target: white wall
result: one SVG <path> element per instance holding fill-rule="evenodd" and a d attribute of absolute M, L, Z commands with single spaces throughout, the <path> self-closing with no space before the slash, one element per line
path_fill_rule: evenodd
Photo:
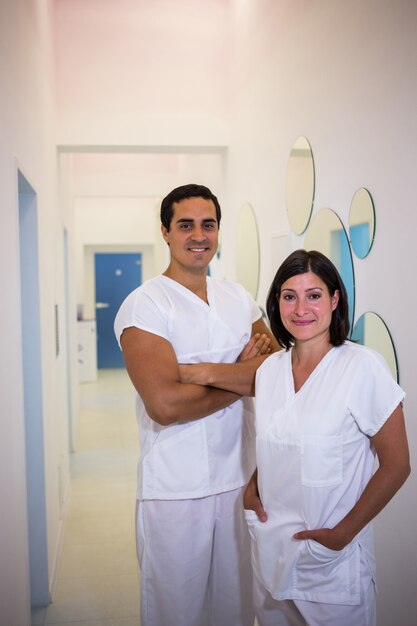
<path fill-rule="evenodd" d="M 118 0 L 116 9 L 114 0 L 88 0 L 88 6 L 84 0 L 56 0 L 56 31 L 58 118 L 58 143 L 64 145 L 193 145 L 224 145 L 227 138 L 227 121 L 225 114 L 229 84 L 225 63 L 229 53 L 228 26 L 228 2 L 223 0 L 156 0 L 140 2 L 136 0 Z"/>
<path fill-rule="evenodd" d="M 414 287 L 414 254 L 417 220 L 415 205 L 415 168 L 417 153 L 415 104 L 417 96 L 415 76 L 417 5 L 407 0 L 393 2 L 379 0 L 278 2 L 271 0 L 250 1 L 236 0 L 234 4 L 235 58 L 232 93 L 235 97 L 232 115 L 229 169 L 230 203 L 236 211 L 246 201 L 251 203 L 258 217 L 262 251 L 260 303 L 264 302 L 267 289 L 275 269 L 272 265 L 271 233 L 288 230 L 285 209 L 285 181 L 288 156 L 294 140 L 303 134 L 311 141 L 316 167 L 316 193 L 314 211 L 327 207 L 337 211 L 347 228 L 350 202 L 357 187 L 366 186 L 373 196 L 376 210 L 376 238 L 370 256 L 362 261 L 354 259 L 357 290 L 356 318 L 368 309 L 378 312 L 390 328 L 398 352 L 401 382 L 407 393 L 405 408 L 412 454 L 417 449 L 417 429 L 414 417 L 417 409 L 417 389 L 414 381 L 416 342 L 414 327 L 417 293 Z M 379 582 L 379 626 L 413 626 L 417 618 L 417 597 L 414 589 L 417 576 L 417 542 L 414 530 L 417 520 L 416 475 L 414 474 L 377 520 L 377 551 Z M 291 248 L 302 245 L 303 238 L 291 237 Z M 229 268 L 233 265 L 233 250 L 227 249 Z"/>
<path fill-rule="evenodd" d="M 112 35 L 119 61 L 103 63 L 108 75 L 95 80 L 92 68 L 99 57 L 109 61 L 103 46 L 105 25 L 111 22 L 107 12 L 90 3 L 91 12 L 71 16 L 81 10 L 80 4 L 59 0 L 58 23 L 60 68 L 59 85 L 59 133 L 61 143 L 163 145 L 228 145 L 223 207 L 221 274 L 235 277 L 235 237 L 238 212 L 245 202 L 251 202 L 257 216 L 261 245 L 261 280 L 258 300 L 262 305 L 279 259 L 290 249 L 303 244 L 303 237 L 285 236 L 289 229 L 285 204 L 285 181 L 288 157 L 295 138 L 304 134 L 312 144 L 316 169 L 316 191 L 314 212 L 326 207 L 336 210 L 347 227 L 350 202 L 357 188 L 365 185 L 373 196 L 377 214 L 376 239 L 371 255 L 363 261 L 354 260 L 357 290 L 356 318 L 369 308 L 378 312 L 389 326 L 397 346 L 402 384 L 407 392 L 406 410 L 412 451 L 417 447 L 417 435 L 413 417 L 417 402 L 413 386 L 413 330 L 412 321 L 417 297 L 410 284 L 416 215 L 412 202 L 417 143 L 415 116 L 416 86 L 414 75 L 416 4 L 410 0 L 393 3 L 387 0 L 328 0 L 287 2 L 283 0 L 233 0 L 229 2 L 153 3 L 153 26 L 140 49 L 131 37 L 149 23 L 151 3 L 141 3 L 140 10 L 127 1 L 118 4 L 118 13 Z M 416 520 L 415 479 L 414 475 L 377 521 L 377 533 L 380 587 L 379 610 L 381 626 L 387 626 L 400 619 L 407 626 L 417 613 L 413 582 L 416 578 L 416 541 L 412 535 Z M 71 59 L 76 32 L 78 55 L 91 60 L 77 77 L 73 72 L 77 58 Z M 155 62 L 151 53 L 145 69 L 140 62 L 152 38 L 163 63 Z M 183 60 L 192 48 L 190 80 L 183 74 Z M 200 48 L 217 51 L 200 60 Z M 137 62 L 127 69 L 125 61 L 129 53 Z M 198 33 L 201 46 L 192 46 L 194 33 Z M 220 40 L 213 36 L 213 23 L 217 23 Z M 126 35 L 126 15 L 133 26 Z M 167 18 L 173 26 L 169 34 L 165 28 Z M 175 50 L 168 59 L 164 49 Z M 191 7 L 190 22 L 185 16 Z"/>
<path fill-rule="evenodd" d="M 413 382 L 414 325 L 417 295 L 413 285 L 413 254 L 417 215 L 413 204 L 417 144 L 415 114 L 416 7 L 414 0 L 316 0 L 175 0 L 118 0 L 55 0 L 55 48 L 57 64 L 57 132 L 54 136 L 48 0 L 5 0 L 0 3 L 0 83 L 5 86 L 0 101 L 0 222 L 2 298 L 2 337 L 0 445 L 1 449 L 0 616 L 13 626 L 29 624 L 25 500 L 16 166 L 17 162 L 38 194 L 41 302 L 41 324 L 48 516 L 48 540 L 51 576 L 58 549 L 63 494 L 68 476 L 66 442 L 67 437 L 66 366 L 75 371 L 75 358 L 64 349 L 57 360 L 54 352 L 53 313 L 56 302 L 65 311 L 62 226 L 68 229 L 71 273 L 75 265 L 73 210 L 75 197 L 161 197 L 175 185 L 195 180 L 212 186 L 223 206 L 222 255 L 215 272 L 235 276 L 235 238 L 238 209 L 250 201 L 257 215 L 261 245 L 261 282 L 258 301 L 262 304 L 280 256 L 304 241 L 302 237 L 285 238 L 288 228 L 284 201 L 287 161 L 293 141 L 302 133 L 311 141 L 316 167 L 315 212 L 324 207 L 334 208 L 346 225 L 350 203 L 356 188 L 366 186 L 373 196 L 377 214 L 376 239 L 370 258 L 355 262 L 357 293 L 356 317 L 369 308 L 378 312 L 389 326 L 397 348 L 402 384 L 407 392 L 406 409 L 412 453 L 417 449 L 417 432 L 413 416 L 417 408 L 417 391 Z M 413 626 L 417 612 L 415 585 L 417 570 L 415 475 L 376 521 L 380 585 L 379 626 Z M 75 281 L 73 275 L 69 294 L 70 342 L 75 323 Z M 60 194 L 54 147 L 60 145 Z"/>
<path fill-rule="evenodd" d="M 55 305 L 59 305 L 61 325 L 65 326 L 65 303 L 63 273 L 63 233 L 58 201 L 52 76 L 52 62 L 49 43 L 50 7 L 47 1 L 4 0 L 0 5 L 0 80 L 2 95 L 0 101 L 0 221 L 0 239 L 2 302 L 0 394 L 1 402 L 0 435 L 0 499 L 1 503 L 0 542 L 0 614 L 2 624 L 21 626 L 30 624 L 26 500 L 21 323 L 20 303 L 19 224 L 17 185 L 17 168 L 21 170 L 37 194 L 40 298 L 42 383 L 41 391 L 44 414 L 45 477 L 47 496 L 48 546 L 48 562 L 49 576 L 52 584 L 56 564 L 66 487 L 68 483 L 67 412 L 67 398 L 65 381 L 66 347 L 62 335 L 60 356 L 55 355 L 54 317 Z"/>

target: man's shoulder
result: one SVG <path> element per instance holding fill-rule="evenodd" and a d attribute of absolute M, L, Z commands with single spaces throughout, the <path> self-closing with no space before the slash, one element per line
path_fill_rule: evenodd
<path fill-rule="evenodd" d="M 161 285 L 160 276 L 158 276 L 147 280 L 128 294 L 120 306 L 120 310 L 124 310 L 134 308 L 146 301 L 157 300 L 161 293 Z"/>
<path fill-rule="evenodd" d="M 162 290 L 163 286 L 163 279 L 162 275 L 159 275 L 148 279 L 131 292 L 128 297 L 134 297 L 142 295 L 147 295 L 156 294 Z"/>
<path fill-rule="evenodd" d="M 213 289 L 219 291 L 224 291 L 242 296 L 245 295 L 245 297 L 251 297 L 244 287 L 239 283 L 225 278 L 220 278 L 209 276 L 207 279 L 210 283 Z"/>

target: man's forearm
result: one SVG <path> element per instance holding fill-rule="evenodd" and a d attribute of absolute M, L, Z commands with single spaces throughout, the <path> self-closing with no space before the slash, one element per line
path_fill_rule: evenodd
<path fill-rule="evenodd" d="M 268 355 L 263 355 L 238 363 L 200 363 L 189 365 L 180 365 L 180 373 L 182 382 L 215 388 L 235 393 L 240 395 L 253 396 L 255 389 L 255 379 L 256 371 Z"/>
<path fill-rule="evenodd" d="M 156 394 L 149 403 L 144 400 L 147 412 L 152 419 L 162 425 L 167 425 L 179 422 L 200 419 L 227 407 L 240 398 L 240 394 L 235 393 L 220 389 L 193 384 L 184 384 L 179 382 L 173 383 L 163 389 L 163 393 Z"/>

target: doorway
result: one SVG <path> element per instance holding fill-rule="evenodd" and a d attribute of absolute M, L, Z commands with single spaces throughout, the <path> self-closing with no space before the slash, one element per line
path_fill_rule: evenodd
<path fill-rule="evenodd" d="M 26 464 L 28 529 L 31 607 L 46 606 L 49 602 L 48 563 L 45 481 L 43 414 L 40 320 L 39 272 L 37 218 L 37 193 L 19 170 L 18 176 L 19 243 L 20 253 L 20 273 L 21 295 L 22 349 L 24 397 L 25 448 Z"/>

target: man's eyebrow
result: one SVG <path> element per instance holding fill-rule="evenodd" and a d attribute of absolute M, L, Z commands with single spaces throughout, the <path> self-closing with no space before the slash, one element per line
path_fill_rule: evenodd
<path fill-rule="evenodd" d="M 195 221 L 193 218 L 180 218 L 175 222 L 178 223 L 191 223 Z M 211 222 L 215 223 L 218 221 L 214 218 L 205 218 L 202 220 L 204 223 Z"/>

